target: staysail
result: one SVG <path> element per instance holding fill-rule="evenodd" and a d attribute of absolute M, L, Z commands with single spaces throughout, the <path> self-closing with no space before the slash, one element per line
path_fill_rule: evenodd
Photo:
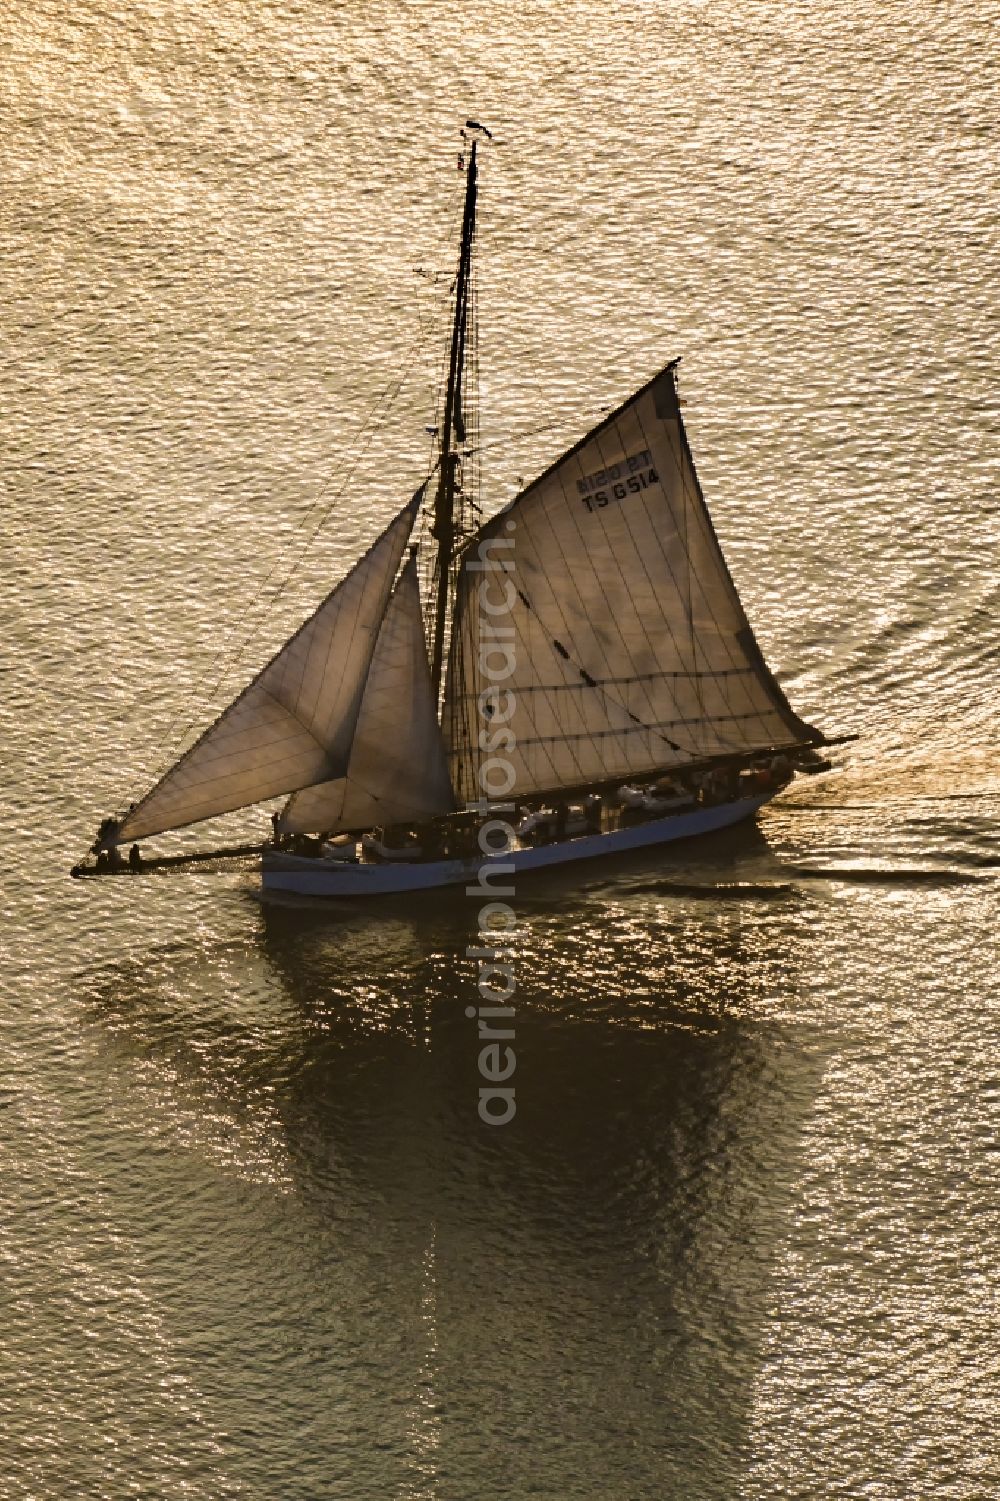
<path fill-rule="evenodd" d="M 250 684 L 123 820 L 118 839 L 137 839 L 212 817 L 337 776 L 347 769 L 365 683 L 383 617 L 423 492 L 423 486 L 349 573 Z"/>
<path fill-rule="evenodd" d="M 280 831 L 294 833 L 362 829 L 384 824 L 418 822 L 452 811 L 455 805 L 430 675 L 415 560 L 411 559 L 403 570 L 385 614 L 367 678 L 346 776 L 297 791 L 281 813 Z"/>
<path fill-rule="evenodd" d="M 483 796 L 479 773 L 492 754 L 510 764 L 514 798 L 615 779 L 719 756 L 820 741 L 822 736 L 798 719 L 764 661 L 725 563 L 697 480 L 680 413 L 672 364 L 639 391 L 482 528 L 464 556 L 459 579 L 443 723 L 458 800 L 467 802 Z M 495 714 L 491 724 L 483 718 L 483 704 Z"/>

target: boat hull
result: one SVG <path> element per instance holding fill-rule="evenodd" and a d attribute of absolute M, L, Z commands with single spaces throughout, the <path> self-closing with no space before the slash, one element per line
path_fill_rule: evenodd
<path fill-rule="evenodd" d="M 264 893 L 320 898 L 359 900 L 376 896 L 419 892 L 440 887 L 479 884 L 481 872 L 499 864 L 504 867 L 503 879 L 497 871 L 498 885 L 508 885 L 521 876 L 551 868 L 711 834 L 754 816 L 776 793 L 770 792 L 616 829 L 539 846 L 516 848 L 508 853 L 424 862 L 349 863 L 292 855 L 270 850 L 262 856 L 262 881 Z"/>

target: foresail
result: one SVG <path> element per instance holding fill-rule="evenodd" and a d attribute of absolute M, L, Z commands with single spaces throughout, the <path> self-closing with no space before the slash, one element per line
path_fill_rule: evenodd
<path fill-rule="evenodd" d="M 118 838 L 133 839 L 184 826 L 342 774 L 347 765 L 373 649 L 422 494 L 422 489 L 393 521 L 365 555 L 251 683 L 123 821 Z"/>
<path fill-rule="evenodd" d="M 763 659 L 723 557 L 702 497 L 682 424 L 671 365 L 487 523 L 466 552 L 460 576 L 443 722 L 457 797 L 468 802 L 483 795 L 479 771 L 492 755 L 511 768 L 484 773 L 493 788 L 513 776 L 512 797 L 631 776 L 726 754 L 818 741 L 821 737 L 795 715 Z"/>
<path fill-rule="evenodd" d="M 431 685 L 415 561 L 411 560 L 404 569 L 385 614 L 369 671 L 346 776 L 298 791 L 283 810 L 279 827 L 284 832 L 327 832 L 425 820 L 454 809 L 455 803 Z"/>

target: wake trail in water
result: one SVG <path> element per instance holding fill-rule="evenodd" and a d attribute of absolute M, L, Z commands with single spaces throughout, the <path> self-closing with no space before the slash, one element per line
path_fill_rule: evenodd
<path fill-rule="evenodd" d="M 627 885 L 628 894 L 656 894 L 714 900 L 783 900 L 795 894 L 795 886 L 790 882 L 735 882 L 715 884 L 711 883 L 680 882 L 667 879 L 655 879 Z"/>
<path fill-rule="evenodd" d="M 813 802 L 787 801 L 778 805 L 781 812 L 846 810 L 863 811 L 874 811 L 889 806 L 897 808 L 926 803 L 946 803 L 962 801 L 982 801 L 991 795 L 978 791 L 945 794 L 900 796 L 890 795 L 871 802 L 847 802 L 831 799 L 827 801 Z"/>
<path fill-rule="evenodd" d="M 872 866 L 796 867 L 790 872 L 796 881 L 835 881 L 844 883 L 946 886 L 983 884 L 996 878 L 967 872 L 920 867 L 904 867 L 888 868 Z"/>

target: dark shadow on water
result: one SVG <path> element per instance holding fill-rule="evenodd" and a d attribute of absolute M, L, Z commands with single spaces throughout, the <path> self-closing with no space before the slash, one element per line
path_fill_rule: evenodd
<path fill-rule="evenodd" d="M 650 880 L 628 870 L 576 897 L 552 882 L 526 908 L 527 935 L 516 962 L 516 1118 L 501 1128 L 480 1121 L 475 975 L 476 904 L 468 900 L 366 916 L 261 909 L 255 947 L 179 964 L 176 955 L 87 977 L 87 1015 L 119 1062 L 161 1068 L 178 1097 L 228 1114 L 238 1133 L 266 1100 L 287 1183 L 280 1227 L 253 1254 L 266 1260 L 292 1320 L 322 1334 L 324 1352 L 304 1389 L 302 1371 L 276 1364 L 274 1402 L 283 1411 L 335 1410 L 357 1443 L 348 1490 L 330 1450 L 323 1494 L 465 1496 L 728 1498 L 737 1493 L 768 1312 L 770 1276 L 789 1220 L 801 1129 L 821 1078 L 827 1039 L 773 1016 L 791 1012 L 806 941 L 784 903 L 705 903 L 713 862 L 699 857 L 690 892 L 664 920 L 641 889 L 630 912 L 629 879 Z M 763 861 L 767 843 L 750 839 L 740 858 Z M 245 1007 L 232 987 L 245 964 Z"/>

